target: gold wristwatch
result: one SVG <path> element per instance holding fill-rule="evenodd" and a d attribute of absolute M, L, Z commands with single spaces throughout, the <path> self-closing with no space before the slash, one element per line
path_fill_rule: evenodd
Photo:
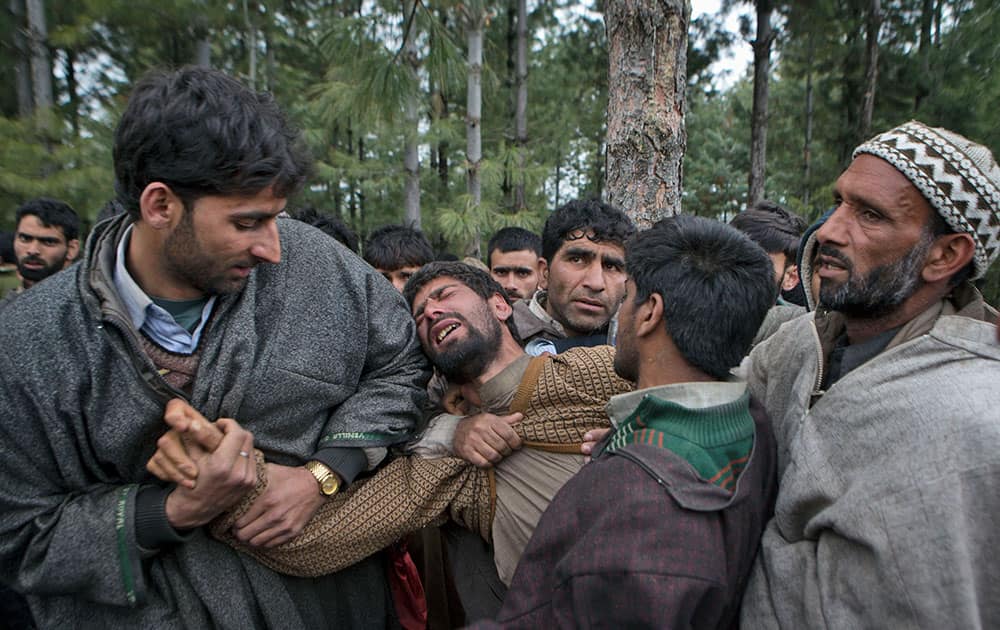
<path fill-rule="evenodd" d="M 303 466 L 315 477 L 319 484 L 319 490 L 322 495 L 329 497 L 334 495 L 338 492 L 341 481 L 338 475 L 326 465 L 321 462 L 314 460 L 310 460 Z"/>

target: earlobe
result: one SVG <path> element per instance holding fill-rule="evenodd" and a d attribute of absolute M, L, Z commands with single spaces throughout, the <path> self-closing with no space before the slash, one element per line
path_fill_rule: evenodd
<path fill-rule="evenodd" d="M 495 294 L 489 299 L 494 313 L 501 322 L 506 321 L 512 314 L 512 308 L 508 302 L 500 295 Z"/>
<path fill-rule="evenodd" d="M 793 289 L 797 285 L 799 284 L 800 279 L 797 265 L 789 265 L 785 270 L 782 281 L 781 290 L 786 291 Z"/>
<path fill-rule="evenodd" d="M 153 182 L 147 185 L 140 196 L 140 206 L 141 220 L 147 223 L 152 227 L 159 229 L 170 227 L 183 212 L 183 204 L 180 200 L 167 185 L 161 182 Z"/>
<path fill-rule="evenodd" d="M 65 265 L 67 266 L 73 263 L 76 259 L 79 252 L 79 239 L 70 239 L 67 244 L 67 252 L 66 256 Z"/>
<path fill-rule="evenodd" d="M 540 289 L 547 290 L 548 280 L 548 268 L 546 260 L 543 258 L 539 258 L 538 261 L 540 277 L 539 285 L 538 286 Z"/>
<path fill-rule="evenodd" d="M 973 258 L 975 251 L 975 243 L 970 235 L 962 233 L 960 234 L 946 234 L 937 238 L 928 255 L 927 260 L 922 271 L 922 277 L 925 282 L 932 283 L 948 279 L 967 265 Z"/>
<path fill-rule="evenodd" d="M 654 292 L 642 304 L 637 305 L 634 316 L 636 335 L 639 337 L 643 337 L 661 330 L 665 330 L 662 325 L 663 315 L 663 299 L 661 295 Z"/>

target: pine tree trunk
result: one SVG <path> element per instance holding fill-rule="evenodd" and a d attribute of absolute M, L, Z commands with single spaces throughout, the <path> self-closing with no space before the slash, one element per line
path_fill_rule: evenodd
<path fill-rule="evenodd" d="M 44 4 L 43 0 L 26 0 L 25 5 L 28 30 L 28 41 L 30 53 L 30 69 L 33 103 L 35 108 L 40 109 L 52 108 L 53 103 L 52 74 L 47 39 L 47 29 Z"/>
<path fill-rule="evenodd" d="M 528 98 L 527 69 L 527 23 L 528 15 L 526 5 L 526 0 L 517 0 L 517 42 L 516 73 L 515 78 L 516 90 L 515 125 L 517 156 L 517 180 L 514 192 L 514 209 L 519 212 L 527 208 L 526 189 L 525 161 L 528 138 L 527 123 L 527 102 Z"/>
<path fill-rule="evenodd" d="M 247 38 L 248 70 L 248 82 L 251 89 L 256 90 L 257 60 L 257 32 L 255 24 L 251 19 L 247 0 L 243 0 L 243 9 Z"/>
<path fill-rule="evenodd" d="M 859 140 L 863 141 L 870 137 L 878 72 L 878 39 L 882 19 L 880 5 L 880 0 L 870 0 L 869 11 L 866 21 L 866 61 L 865 84 L 861 118 Z"/>
<path fill-rule="evenodd" d="M 481 186 L 480 169 L 482 157 L 481 125 L 482 101 L 483 28 L 485 13 L 483 9 L 468 7 L 466 18 L 466 25 L 468 64 L 466 121 L 467 139 L 467 190 L 472 208 L 477 209 L 481 203 Z M 477 231 L 467 253 L 471 256 L 479 257 L 481 248 L 480 237 Z"/>
<path fill-rule="evenodd" d="M 756 0 L 756 15 L 757 19 L 756 38 L 753 43 L 754 61 L 753 103 L 751 121 L 751 149 L 747 204 L 750 208 L 765 197 L 766 168 L 766 152 L 768 117 L 768 96 L 770 65 L 770 55 L 773 33 L 770 22 L 772 9 L 770 0 Z"/>
<path fill-rule="evenodd" d="M 607 144 L 607 197 L 610 202 L 624 210 L 641 229 L 663 217 L 681 212 L 682 163 L 686 142 L 684 123 L 684 105 L 686 85 L 686 51 L 690 6 L 687 0 L 608 0 L 604 8 L 609 50 L 609 88 Z"/>
<path fill-rule="evenodd" d="M 15 86 L 18 105 L 18 114 L 22 117 L 30 116 L 34 109 L 29 59 L 28 43 L 25 35 L 27 31 L 25 17 L 24 0 L 10 0 L 8 5 L 13 26 Z"/>
<path fill-rule="evenodd" d="M 413 91 L 407 98 L 405 109 L 406 128 L 404 146 L 404 168 L 405 172 L 404 199 L 405 223 L 413 227 L 420 228 L 421 224 L 419 157 L 418 153 L 419 123 L 418 113 L 419 101 L 419 90 L 417 76 L 419 61 L 416 39 L 415 15 L 416 7 L 414 0 L 404 0 L 404 25 L 405 33 L 403 51 L 403 62 L 411 75 Z"/>

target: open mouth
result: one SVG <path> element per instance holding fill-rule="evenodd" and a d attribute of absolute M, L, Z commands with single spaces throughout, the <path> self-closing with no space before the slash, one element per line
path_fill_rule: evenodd
<path fill-rule="evenodd" d="M 435 341 L 439 344 L 455 330 L 460 327 L 458 323 L 453 323 L 446 326 L 439 331 L 435 337 Z"/>

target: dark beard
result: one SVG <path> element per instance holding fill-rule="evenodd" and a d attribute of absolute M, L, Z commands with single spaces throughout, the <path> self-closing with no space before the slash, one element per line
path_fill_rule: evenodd
<path fill-rule="evenodd" d="M 38 257 L 30 256 L 17 261 L 17 267 L 19 275 L 25 280 L 34 283 L 39 282 L 60 271 L 63 267 L 63 262 L 58 262 L 50 266 L 46 265 L 44 260 Z M 44 265 L 41 268 L 35 269 L 25 267 L 24 264 L 30 262 L 38 263 Z"/>
<path fill-rule="evenodd" d="M 819 255 L 837 259 L 848 271 L 848 280 L 837 287 L 831 287 L 821 280 L 820 291 L 820 302 L 824 307 L 851 317 L 869 319 L 879 318 L 893 312 L 915 292 L 919 286 L 921 268 L 934 241 L 933 235 L 925 233 L 911 251 L 897 261 L 876 267 L 863 277 L 856 277 L 853 264 L 839 251 L 826 245 L 820 246 Z"/>
<path fill-rule="evenodd" d="M 434 366 L 447 378 L 450 383 L 459 384 L 469 383 L 482 374 L 489 365 L 494 361 L 500 350 L 502 338 L 499 322 L 494 319 L 486 319 L 488 328 L 485 333 L 472 327 L 465 318 L 460 318 L 467 331 L 466 339 L 459 343 L 454 343 L 448 348 L 437 353 L 432 359 Z"/>

